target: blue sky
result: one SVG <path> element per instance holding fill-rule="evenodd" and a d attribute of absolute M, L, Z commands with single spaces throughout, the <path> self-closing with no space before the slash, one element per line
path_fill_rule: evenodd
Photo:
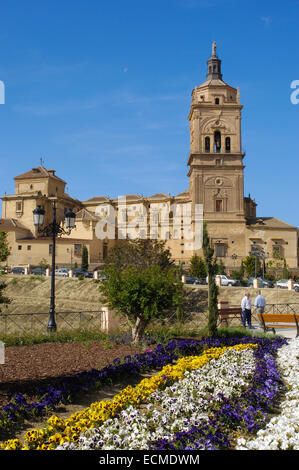
<path fill-rule="evenodd" d="M 5 84 L 5 104 L 0 106 L 0 179 L 1 195 L 14 193 L 13 177 L 38 165 L 43 157 L 45 167 L 55 169 L 58 176 L 67 181 L 69 195 L 83 200 L 99 195 L 114 197 L 134 193 L 152 195 L 159 192 L 177 194 L 188 188 L 189 123 L 187 119 L 193 88 L 205 81 L 207 60 L 211 53 L 211 42 L 217 41 L 217 53 L 222 62 L 223 80 L 240 90 L 240 98 L 244 106 L 242 123 L 245 171 L 245 193 L 257 198 L 259 216 L 274 216 L 299 227 L 297 196 L 299 161 L 298 127 L 299 121 L 299 106 L 291 103 L 291 82 L 299 79 L 299 39 L 298 26 L 299 0 L 274 1 L 200 0 L 115 0 L 110 2 L 98 0 L 11 0 L 1 3 L 0 56 L 0 78 Z"/>

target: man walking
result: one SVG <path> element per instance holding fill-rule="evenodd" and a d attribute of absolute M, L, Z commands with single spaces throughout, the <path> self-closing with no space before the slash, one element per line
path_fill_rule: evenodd
<path fill-rule="evenodd" d="M 245 328 L 246 326 L 246 321 L 250 330 L 251 328 L 252 330 L 251 317 L 251 302 L 250 295 L 247 291 L 241 302 L 242 316 L 242 323 Z"/>

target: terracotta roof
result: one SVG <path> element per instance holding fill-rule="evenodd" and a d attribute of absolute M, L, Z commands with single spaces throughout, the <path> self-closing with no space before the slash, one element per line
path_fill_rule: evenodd
<path fill-rule="evenodd" d="M 177 195 L 176 197 L 189 197 L 189 190 L 185 190 L 185 191 Z"/>
<path fill-rule="evenodd" d="M 76 220 L 92 220 L 97 221 L 99 220 L 95 215 L 84 208 L 82 209 L 76 213 Z"/>
<path fill-rule="evenodd" d="M 218 78 L 219 79 L 211 79 L 206 81 L 200 85 L 195 88 L 200 88 L 208 86 L 225 86 L 230 88 L 235 89 L 235 88 L 229 85 L 225 82 L 222 80 Z"/>
<path fill-rule="evenodd" d="M 21 223 L 16 219 L 10 218 L 1 218 L 0 221 L 0 231 L 3 230 L 3 231 L 8 230 L 13 230 L 18 229 L 25 230 L 28 232 L 30 232 L 31 231 L 27 228 Z"/>
<path fill-rule="evenodd" d="M 126 197 L 126 199 L 140 199 L 140 196 L 136 194 L 128 194 L 123 197 Z"/>
<path fill-rule="evenodd" d="M 296 229 L 296 227 L 289 224 L 277 218 L 273 217 L 257 217 L 255 218 L 246 220 L 248 225 L 253 225 L 259 227 L 283 229 L 289 228 L 292 229 Z"/>
<path fill-rule="evenodd" d="M 48 169 L 48 170 L 41 166 L 33 168 L 31 170 L 15 177 L 14 179 L 17 180 L 27 179 L 38 178 L 46 178 L 51 177 L 56 179 L 65 183 L 65 181 L 55 175 L 55 170 L 52 170 Z"/>
<path fill-rule="evenodd" d="M 152 196 L 147 197 L 150 199 L 151 198 L 166 198 L 170 197 L 168 196 L 163 193 L 158 193 Z"/>
<path fill-rule="evenodd" d="M 110 201 L 108 200 L 110 199 L 105 196 L 96 196 L 94 197 L 93 197 L 87 200 L 86 202 L 99 201 L 99 202 L 106 201 Z"/>

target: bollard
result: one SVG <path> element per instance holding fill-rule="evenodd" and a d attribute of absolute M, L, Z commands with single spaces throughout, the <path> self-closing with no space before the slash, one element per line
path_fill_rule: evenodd
<path fill-rule="evenodd" d="M 288 290 L 293 290 L 294 288 L 294 280 L 292 279 L 288 279 Z"/>

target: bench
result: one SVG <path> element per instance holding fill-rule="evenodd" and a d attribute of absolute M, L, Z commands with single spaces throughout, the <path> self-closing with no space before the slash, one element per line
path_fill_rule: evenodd
<path fill-rule="evenodd" d="M 228 320 L 231 319 L 239 319 L 242 323 L 242 311 L 241 307 L 228 307 L 226 308 L 222 308 L 218 309 L 218 325 L 221 325 L 223 321 L 224 323 L 225 321 L 226 326 L 228 326 Z"/>
<path fill-rule="evenodd" d="M 296 337 L 299 337 L 299 327 L 298 322 L 299 318 L 299 314 L 278 314 L 258 313 L 257 316 L 264 329 L 264 332 L 271 330 L 275 335 L 275 328 L 297 328 L 297 333 Z"/>

